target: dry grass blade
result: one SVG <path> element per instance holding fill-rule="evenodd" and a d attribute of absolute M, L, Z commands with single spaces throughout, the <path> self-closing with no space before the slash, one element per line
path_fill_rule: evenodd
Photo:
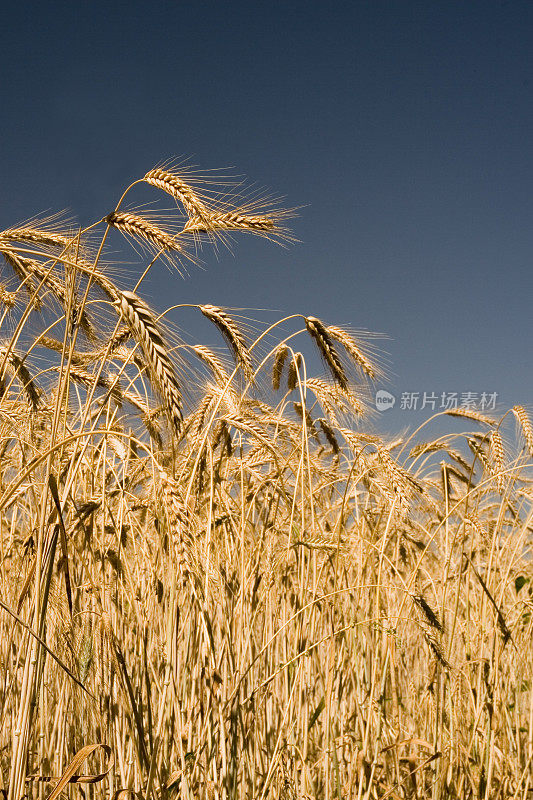
<path fill-rule="evenodd" d="M 90 784 L 100 782 L 109 773 L 113 766 L 114 762 L 113 752 L 107 744 L 99 744 L 86 745 L 78 751 L 62 775 L 58 778 L 35 775 L 30 776 L 28 780 L 41 781 L 58 781 L 52 792 L 46 800 L 56 800 L 69 783 L 81 783 Z M 107 768 L 104 772 L 94 775 L 77 775 L 76 772 L 83 762 L 93 753 L 101 748 L 108 758 L 108 764 Z"/>

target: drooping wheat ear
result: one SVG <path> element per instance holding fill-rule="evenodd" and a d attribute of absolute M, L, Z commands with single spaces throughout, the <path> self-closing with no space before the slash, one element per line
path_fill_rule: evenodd
<path fill-rule="evenodd" d="M 446 669 L 450 669 L 450 665 L 446 659 L 442 650 L 442 646 L 431 629 L 424 628 L 423 633 L 427 643 L 439 663 Z"/>
<path fill-rule="evenodd" d="M 37 410 L 40 405 L 42 395 L 42 391 L 33 378 L 25 364 L 23 357 L 8 347 L 2 346 L 0 349 L 0 362 L 4 361 L 7 353 L 7 366 L 12 375 L 17 378 L 22 386 L 25 393 L 33 410 Z"/>
<path fill-rule="evenodd" d="M 431 626 L 442 632 L 443 628 L 442 624 L 433 610 L 422 594 L 418 595 L 413 594 L 412 598 L 415 603 L 422 612 L 427 622 Z"/>
<path fill-rule="evenodd" d="M 3 284 L 0 284 L 0 303 L 8 309 L 12 309 L 16 303 L 16 298 L 15 293 L 7 290 Z"/>
<path fill-rule="evenodd" d="M 115 211 L 105 217 L 105 221 L 112 226 L 124 233 L 145 241 L 159 249 L 163 250 L 183 252 L 183 248 L 176 240 L 173 236 L 142 217 L 127 212 Z"/>
<path fill-rule="evenodd" d="M 449 409 L 444 412 L 446 414 L 452 416 L 467 418 L 491 426 L 497 423 L 495 420 L 472 409 L 464 408 L 457 408 L 455 409 Z"/>
<path fill-rule="evenodd" d="M 208 305 L 199 306 L 202 313 L 217 326 L 224 337 L 230 348 L 236 361 L 241 367 L 249 379 L 253 374 L 253 367 L 251 357 L 246 340 L 244 336 L 236 324 L 224 310 L 219 307 Z"/>
<path fill-rule="evenodd" d="M 35 260 L 20 255 L 10 250 L 2 249 L 3 256 L 19 279 L 24 282 L 24 287 L 28 293 L 32 294 L 37 290 L 38 284 L 43 283 L 61 303 L 66 311 L 68 307 L 68 296 L 64 284 L 59 280 L 42 264 Z M 82 314 L 78 315 L 80 327 L 84 330 L 88 338 L 95 338 L 94 328 L 85 309 Z M 35 300 L 40 304 L 40 297 Z M 74 308 L 74 314 L 78 309 Z"/>
<path fill-rule="evenodd" d="M 181 393 L 172 362 L 169 356 L 163 339 L 152 311 L 138 296 L 131 292 L 121 291 L 115 306 L 128 325 L 132 335 L 136 342 L 141 345 L 148 362 L 148 370 L 155 387 L 165 401 L 169 415 L 177 433 L 181 430 L 182 416 L 181 406 L 182 402 Z"/>
<path fill-rule="evenodd" d="M 163 469 L 159 468 L 160 480 L 165 510 L 171 534 L 174 536 L 177 545 L 178 567 L 182 584 L 186 582 L 191 572 L 192 561 L 191 557 L 192 539 L 188 510 L 182 498 L 179 486 Z"/>
<path fill-rule="evenodd" d="M 161 433 L 161 429 L 157 421 L 156 416 L 157 409 L 147 414 L 143 414 L 142 420 L 151 438 L 161 450 L 163 446 L 163 441 Z M 128 397 L 128 393 L 125 393 L 125 399 L 132 403 L 132 400 Z"/>
<path fill-rule="evenodd" d="M 51 337 L 40 336 L 39 341 L 39 345 L 47 349 L 51 350 L 60 354 L 63 353 L 64 347 L 64 342 Z M 79 366 L 87 364 L 91 359 L 92 354 L 85 353 L 74 350 L 70 356 L 71 363 Z M 69 352 L 67 344 L 66 354 L 67 356 Z"/>
<path fill-rule="evenodd" d="M 200 404 L 191 417 L 187 417 L 187 424 L 190 425 L 192 438 L 194 447 L 197 439 L 202 434 L 208 413 L 210 413 L 217 397 L 219 393 L 218 387 L 209 386 Z"/>
<path fill-rule="evenodd" d="M 202 345 L 196 345 L 191 348 L 205 364 L 206 363 L 212 371 L 217 381 L 222 384 L 226 384 L 229 379 L 229 376 L 223 363 L 219 357 L 210 349 Z"/>
<path fill-rule="evenodd" d="M 463 457 L 461 453 L 447 446 L 445 449 L 448 454 L 450 458 L 454 461 L 468 473 L 471 471 L 472 465 Z"/>
<path fill-rule="evenodd" d="M 111 383 L 110 379 L 101 375 L 98 377 L 88 372 L 77 364 L 71 363 L 68 367 L 68 374 L 72 380 L 83 386 L 87 389 L 91 389 L 95 384 L 99 388 L 109 390 L 111 396 L 119 406 L 122 406 L 123 398 L 120 386 L 115 382 Z M 67 372 L 66 365 L 62 370 L 63 373 Z M 61 369 L 58 367 L 53 370 Z"/>
<path fill-rule="evenodd" d="M 333 385 L 319 378 L 309 378 L 306 383 L 306 387 L 312 390 L 325 412 L 331 419 L 338 428 L 337 409 L 347 414 L 353 414 L 360 416 L 364 414 L 364 406 L 358 398 L 351 392 L 342 391 L 337 385 Z"/>
<path fill-rule="evenodd" d="M 122 327 L 112 336 L 107 347 L 111 348 L 110 349 L 110 353 L 112 353 L 127 342 L 128 339 L 131 338 L 131 332 L 129 327 Z"/>
<path fill-rule="evenodd" d="M 533 459 L 533 427 L 528 414 L 524 407 L 519 405 L 515 405 L 512 410 L 521 428 L 529 454 Z"/>
<path fill-rule="evenodd" d="M 281 343 L 277 347 L 275 351 L 272 376 L 272 385 L 274 391 L 278 391 L 280 387 L 281 379 L 283 373 L 283 369 L 289 352 L 289 348 L 285 343 Z"/>
<path fill-rule="evenodd" d="M 232 438 L 225 420 L 222 420 L 218 425 L 214 433 L 212 441 L 212 445 L 213 452 L 217 447 L 222 441 L 221 452 L 231 458 L 233 451 Z"/>
<path fill-rule="evenodd" d="M 13 228 L 5 230 L 0 233 L 0 240 L 26 242 L 44 245 L 50 247 L 60 247 L 65 248 L 72 244 L 73 239 L 65 235 L 51 231 L 38 229 L 29 227 L 22 227 L 18 228 Z"/>
<path fill-rule="evenodd" d="M 377 458 L 383 469 L 395 494 L 398 496 L 401 502 L 407 502 L 412 494 L 414 490 L 422 494 L 424 490 L 419 483 L 411 476 L 409 472 L 399 465 L 390 454 L 386 447 L 377 447 Z"/>
<path fill-rule="evenodd" d="M 293 407 L 297 415 L 302 422 L 305 420 L 306 427 L 311 434 L 318 440 L 318 436 L 314 421 L 311 414 L 308 409 L 303 406 L 301 402 L 294 402 Z"/>
<path fill-rule="evenodd" d="M 316 342 L 320 352 L 329 368 L 333 377 L 344 390 L 348 390 L 348 382 L 347 377 L 340 359 L 334 347 L 332 339 L 327 329 L 320 320 L 314 317 L 306 317 L 305 322 L 307 330 L 311 336 Z"/>
<path fill-rule="evenodd" d="M 333 428 L 325 418 L 321 418 L 317 420 L 317 421 L 320 426 L 325 437 L 331 447 L 334 454 L 337 455 L 340 451 L 339 445 Z"/>
<path fill-rule="evenodd" d="M 298 375 L 303 363 L 303 357 L 301 353 L 295 353 L 289 365 L 287 381 L 287 386 L 289 391 L 293 391 L 298 384 Z"/>
<path fill-rule="evenodd" d="M 504 468 L 505 457 L 502 437 L 498 430 L 493 430 L 490 435 L 489 439 L 491 459 L 491 472 L 495 475 L 497 488 L 499 492 L 502 492 L 504 488 L 504 476 L 501 474 Z"/>
<path fill-rule="evenodd" d="M 486 441 L 483 437 L 477 437 L 472 436 L 467 439 L 467 443 L 474 456 L 480 461 L 482 465 L 487 471 L 491 471 L 489 460 L 485 451 Z"/>
<path fill-rule="evenodd" d="M 20 281 L 24 290 L 28 296 L 33 297 L 33 304 L 36 309 L 42 308 L 42 301 L 38 294 L 38 284 L 33 276 L 32 271 L 28 269 L 29 259 L 23 258 L 11 250 L 3 249 L 2 254 L 6 262 L 12 269 L 15 275 Z"/>
<path fill-rule="evenodd" d="M 195 217 L 201 219 L 205 217 L 209 217 L 210 213 L 206 206 L 191 187 L 187 184 L 177 175 L 163 169 L 156 168 L 148 172 L 143 179 L 146 183 L 161 189 L 173 197 L 181 203 L 189 217 Z"/>
<path fill-rule="evenodd" d="M 207 233 L 218 230 L 241 230 L 258 233 L 274 231 L 275 226 L 275 222 L 272 217 L 260 215 L 249 215 L 236 210 L 222 213 L 213 211 L 200 216 L 193 214 L 185 226 L 183 230 L 191 232 Z"/>
<path fill-rule="evenodd" d="M 344 330 L 336 326 L 328 326 L 326 330 L 330 337 L 331 337 L 340 343 L 355 362 L 367 376 L 373 379 L 376 377 L 376 368 L 364 353 L 354 337 Z"/>
<path fill-rule="evenodd" d="M 410 450 L 409 455 L 410 458 L 416 458 L 421 455 L 443 450 L 446 449 L 446 444 L 442 442 L 421 442 L 416 445 Z"/>
<path fill-rule="evenodd" d="M 258 425 L 256 421 L 248 416 L 245 417 L 238 414 L 234 414 L 232 415 L 226 415 L 225 420 L 229 426 L 232 426 L 257 438 L 260 443 L 271 451 L 276 453 L 275 445 L 268 439 L 262 426 Z"/>

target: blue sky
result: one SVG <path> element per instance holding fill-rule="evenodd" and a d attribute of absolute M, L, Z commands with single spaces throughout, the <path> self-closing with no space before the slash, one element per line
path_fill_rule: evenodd
<path fill-rule="evenodd" d="M 179 302 L 195 302 L 250 309 L 264 308 L 315 315 L 329 322 L 386 333 L 391 392 L 497 392 L 503 408 L 516 403 L 531 404 L 533 385 L 531 366 L 533 127 L 533 6 L 527 2 L 408 2 L 261 3 L 97 2 L 18 3 L 4 9 L 1 76 L 0 227 L 6 227 L 41 212 L 69 209 L 86 225 L 112 209 L 124 186 L 163 159 L 184 156 L 206 169 L 230 166 L 301 210 L 292 227 L 300 242 L 284 250 L 252 237 L 235 242 L 234 254 L 204 252 L 206 271 L 193 270 L 185 282 L 162 271 L 146 290 L 158 309 Z M 412 425 L 420 418 L 395 408 L 384 425 Z"/>

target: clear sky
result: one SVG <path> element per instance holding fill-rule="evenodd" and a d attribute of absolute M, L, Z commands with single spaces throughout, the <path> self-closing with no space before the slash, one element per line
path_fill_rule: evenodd
<path fill-rule="evenodd" d="M 503 407 L 519 402 L 531 407 L 533 388 L 531 364 L 533 133 L 533 6 L 530 2 L 378 0 L 324 3 L 320 2 L 101 2 L 24 2 L 7 4 L 2 17 L 0 168 L 0 227 L 6 227 L 41 212 L 69 209 L 86 225 L 112 209 L 124 186 L 166 157 L 188 157 L 203 168 L 234 167 L 293 206 L 304 206 L 292 228 L 300 242 L 285 250 L 253 237 L 239 239 L 232 254 L 205 252 L 206 271 L 193 270 L 184 283 L 162 271 L 149 288 L 151 302 L 159 309 L 180 301 L 311 314 L 333 323 L 386 333 L 391 379 L 388 387 L 399 399 L 386 424 L 411 425 L 419 418 L 398 409 L 400 392 L 496 392 Z"/>

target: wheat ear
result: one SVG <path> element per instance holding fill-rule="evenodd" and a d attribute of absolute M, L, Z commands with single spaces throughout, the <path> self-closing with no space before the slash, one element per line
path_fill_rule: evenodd
<path fill-rule="evenodd" d="M 184 227 L 185 231 L 193 232 L 208 233 L 214 230 L 242 230 L 259 233 L 264 232 L 272 232 L 276 226 L 273 218 L 267 216 L 257 215 L 248 215 L 237 210 L 223 213 L 215 212 L 209 212 L 201 216 L 193 215 Z"/>
<path fill-rule="evenodd" d="M 293 391 L 296 387 L 298 383 L 298 375 L 300 370 L 303 363 L 303 358 L 301 353 L 295 353 L 289 365 L 287 380 L 287 386 L 289 391 Z"/>
<path fill-rule="evenodd" d="M 289 349 L 285 343 L 281 343 L 276 349 L 274 359 L 272 375 L 272 385 L 274 391 L 279 391 L 281 379 L 283 373 L 283 369 L 289 352 Z"/>
<path fill-rule="evenodd" d="M 325 437 L 331 447 L 334 454 L 337 455 L 340 450 L 338 442 L 333 428 L 325 418 L 319 418 L 317 421 L 320 426 Z"/>
<path fill-rule="evenodd" d="M 332 339 L 327 329 L 320 320 L 314 317 L 305 317 L 305 323 L 307 330 L 316 343 L 324 359 L 330 370 L 333 377 L 344 390 L 348 390 L 348 380 L 342 364 L 333 344 Z"/>
<path fill-rule="evenodd" d="M 488 417 L 472 409 L 462 408 L 457 408 L 455 409 L 447 409 L 444 413 L 451 416 L 466 418 L 491 426 L 495 424 L 495 420 Z"/>
<path fill-rule="evenodd" d="M 180 202 L 184 208 L 188 216 L 203 219 L 204 216 L 208 217 L 210 212 L 192 188 L 187 184 L 176 174 L 160 168 L 156 168 L 151 170 L 144 176 L 143 181 L 162 190 Z"/>
<path fill-rule="evenodd" d="M 519 405 L 515 405 L 512 410 L 514 415 L 519 423 L 522 431 L 529 454 L 533 459 L 533 427 L 530 419 L 524 407 Z"/>
<path fill-rule="evenodd" d="M 225 311 L 219 307 L 207 304 L 199 307 L 202 313 L 217 326 L 227 342 L 232 352 L 237 363 L 240 364 L 247 377 L 251 377 L 253 374 L 252 360 L 245 337 L 239 329 L 237 325 Z"/>
<path fill-rule="evenodd" d="M 191 348 L 203 362 L 209 366 L 218 382 L 225 385 L 229 379 L 228 374 L 224 365 L 220 358 L 210 349 L 202 345 L 196 345 Z"/>
<path fill-rule="evenodd" d="M 154 314 L 141 298 L 131 292 L 121 291 L 115 306 L 128 325 L 132 335 L 136 342 L 141 345 L 148 362 L 149 371 L 152 381 L 166 403 L 168 412 L 178 434 L 181 428 L 182 418 L 181 403 L 182 405 L 181 393 L 172 362 L 169 356 L 163 339 L 158 327 Z"/>
<path fill-rule="evenodd" d="M 105 220 L 109 225 L 114 227 L 124 233 L 145 241 L 153 245 L 159 249 L 173 251 L 182 251 L 182 247 L 176 242 L 175 238 L 168 233 L 142 217 L 127 212 L 115 211 L 106 216 Z"/>
<path fill-rule="evenodd" d="M 364 353 L 356 341 L 354 337 L 342 329 L 336 326 L 328 326 L 326 330 L 330 337 L 331 337 L 340 343 L 355 362 L 362 370 L 366 375 L 372 379 L 376 378 L 376 370 L 374 366 Z"/>
<path fill-rule="evenodd" d="M 504 476 L 501 474 L 504 468 L 504 463 L 505 457 L 502 437 L 498 430 L 493 430 L 490 435 L 489 439 L 491 458 L 491 470 L 495 476 L 497 488 L 500 493 L 503 491 L 504 485 Z"/>
<path fill-rule="evenodd" d="M 33 410 L 37 410 L 40 404 L 42 391 L 32 377 L 27 367 L 25 366 L 23 357 L 11 349 L 4 347 L 0 347 L 0 358 L 5 359 L 7 354 L 7 366 L 14 377 L 17 377 L 20 382 Z"/>
<path fill-rule="evenodd" d="M 191 573 L 191 553 L 192 539 L 189 524 L 189 515 L 181 496 L 178 484 L 164 470 L 159 469 L 160 479 L 165 510 L 170 530 L 177 541 L 178 551 L 178 568 L 183 585 Z"/>
<path fill-rule="evenodd" d="M 6 229 L 0 233 L 0 240 L 27 242 L 52 247 L 60 247 L 65 248 L 72 244 L 73 240 L 65 235 L 51 231 L 28 227 Z"/>

